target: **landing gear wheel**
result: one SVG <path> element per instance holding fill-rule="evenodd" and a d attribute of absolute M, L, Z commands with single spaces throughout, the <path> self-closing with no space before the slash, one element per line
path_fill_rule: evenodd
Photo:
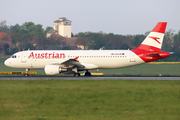
<path fill-rule="evenodd" d="M 74 76 L 80 76 L 80 73 L 74 73 Z"/>
<path fill-rule="evenodd" d="M 85 74 L 85 76 L 91 76 L 91 73 L 87 71 Z"/>
<path fill-rule="evenodd" d="M 29 75 L 29 69 L 26 69 L 26 73 L 25 76 L 28 77 Z"/>

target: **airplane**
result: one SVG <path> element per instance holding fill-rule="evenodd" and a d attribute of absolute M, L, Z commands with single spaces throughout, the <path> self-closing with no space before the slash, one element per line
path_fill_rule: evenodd
<path fill-rule="evenodd" d="M 170 56 L 171 52 L 165 52 L 161 51 L 164 35 L 167 23 L 168 22 L 159 22 L 150 33 L 144 40 L 140 45 L 140 46 L 132 50 L 33 50 L 21 51 L 14 54 L 4 62 L 5 65 L 9 67 L 16 68 L 22 68 L 26 70 L 26 76 L 30 76 L 29 75 L 28 73 L 30 69 L 44 69 L 46 75 L 57 75 L 62 73 L 63 74 L 74 74 L 74 76 L 80 76 L 80 71 L 86 71 L 84 76 L 91 76 L 91 74 L 88 70 L 97 69 L 107 69 L 120 68 L 132 66 L 141 64 L 146 63 L 168 57 Z"/>

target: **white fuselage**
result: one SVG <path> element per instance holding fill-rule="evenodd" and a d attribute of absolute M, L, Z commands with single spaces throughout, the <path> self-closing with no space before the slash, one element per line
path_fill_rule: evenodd
<path fill-rule="evenodd" d="M 84 65 L 86 67 L 83 69 L 94 69 L 99 68 L 97 69 L 110 68 L 118 68 L 131 66 L 140 64 L 145 63 L 140 57 L 135 54 L 130 50 L 31 50 L 27 51 L 23 51 L 15 53 L 13 56 L 5 61 L 5 65 L 16 68 L 35 69 L 44 69 L 45 65 L 51 64 L 53 63 L 57 63 L 61 64 L 61 63 L 70 59 L 74 59 L 74 58 L 78 57 L 78 61 Z M 93 65 L 95 66 L 90 66 Z"/>

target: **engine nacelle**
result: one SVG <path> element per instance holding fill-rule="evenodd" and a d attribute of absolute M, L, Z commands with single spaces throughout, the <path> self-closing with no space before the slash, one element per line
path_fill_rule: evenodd
<path fill-rule="evenodd" d="M 44 68 L 45 74 L 48 75 L 55 75 L 59 74 L 60 70 L 60 66 L 56 65 L 46 65 Z"/>
<path fill-rule="evenodd" d="M 45 74 L 48 75 L 56 75 L 61 73 L 66 74 L 74 74 L 75 73 L 72 68 L 66 69 L 68 68 L 64 68 L 60 66 L 56 65 L 46 65 L 44 68 Z"/>

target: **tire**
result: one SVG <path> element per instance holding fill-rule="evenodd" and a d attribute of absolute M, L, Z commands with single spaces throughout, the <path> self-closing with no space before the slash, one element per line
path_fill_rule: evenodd
<path fill-rule="evenodd" d="M 85 75 L 86 76 L 91 76 L 91 73 L 90 72 L 86 72 Z"/>
<path fill-rule="evenodd" d="M 80 76 L 80 73 L 75 73 L 74 76 Z"/>

